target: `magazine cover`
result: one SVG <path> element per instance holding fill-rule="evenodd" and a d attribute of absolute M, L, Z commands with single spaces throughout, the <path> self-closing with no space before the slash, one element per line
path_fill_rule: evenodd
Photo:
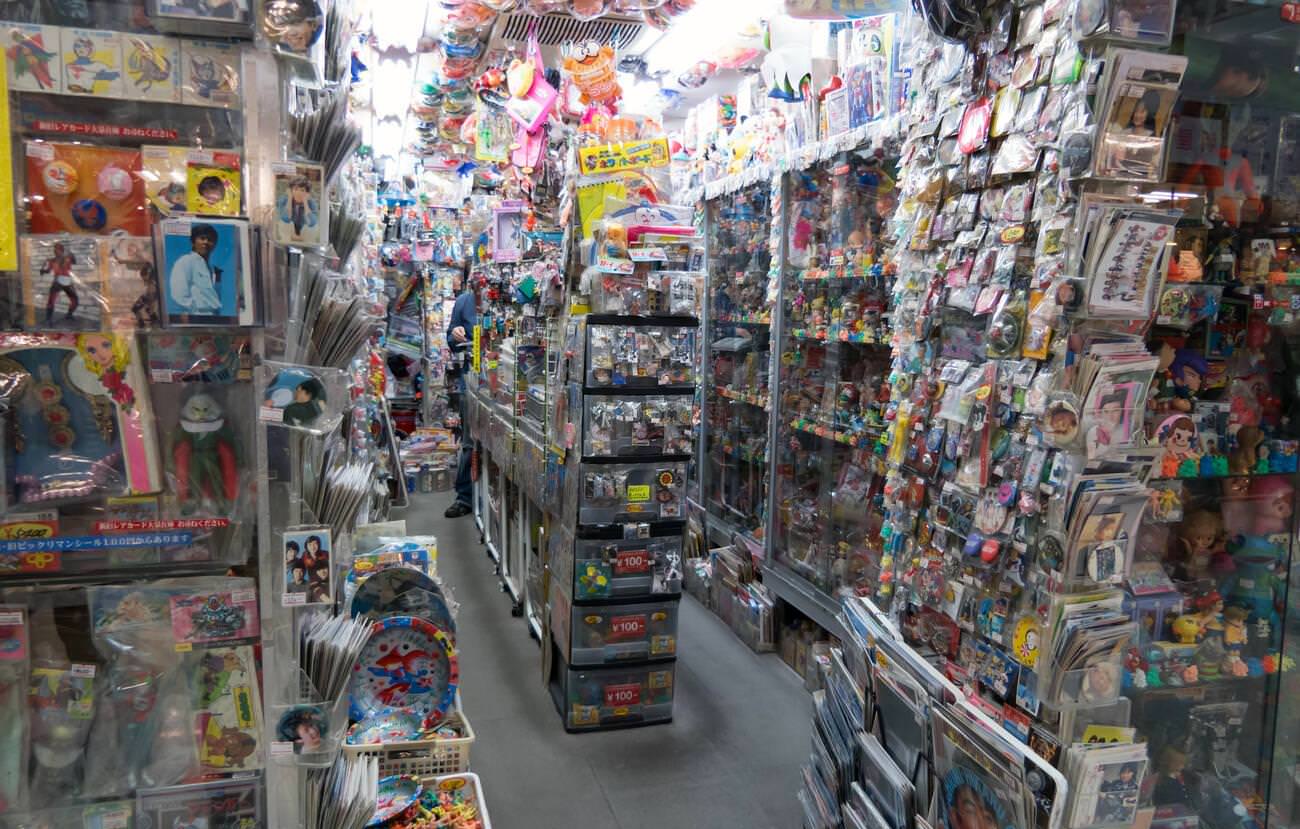
<path fill-rule="evenodd" d="M 1002 829 L 1019 829 L 1032 825 L 1026 814 L 1026 791 L 1018 760 L 1003 755 L 993 756 L 985 747 L 982 739 L 955 715 L 937 706 L 933 711 L 934 741 L 934 770 L 937 781 L 936 811 L 938 829 L 965 829 L 974 826 Z"/>

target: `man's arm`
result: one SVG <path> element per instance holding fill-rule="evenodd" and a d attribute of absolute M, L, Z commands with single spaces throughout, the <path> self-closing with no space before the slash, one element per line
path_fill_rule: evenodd
<path fill-rule="evenodd" d="M 188 309 L 193 301 L 191 293 L 191 271 L 189 257 L 186 256 L 177 261 L 171 272 L 169 280 L 172 301 L 184 308 Z"/>

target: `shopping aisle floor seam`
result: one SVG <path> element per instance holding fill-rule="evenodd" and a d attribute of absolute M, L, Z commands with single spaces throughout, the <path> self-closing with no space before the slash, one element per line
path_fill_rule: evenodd
<path fill-rule="evenodd" d="M 476 733 L 470 764 L 484 782 L 494 829 L 670 829 L 693 827 L 785 829 L 799 825 L 797 790 L 800 764 L 807 762 L 810 744 L 810 699 L 797 676 L 773 654 L 754 654 L 716 617 L 692 599 L 683 596 L 680 617 L 674 722 L 666 725 L 578 735 L 567 734 L 542 682 L 538 644 L 529 635 L 526 620 L 514 617 L 472 517 L 444 519 L 441 512 L 452 502 L 449 494 L 416 495 L 406 517 L 411 533 L 432 533 L 438 537 L 440 575 L 460 605 L 457 625 L 463 707 Z"/>

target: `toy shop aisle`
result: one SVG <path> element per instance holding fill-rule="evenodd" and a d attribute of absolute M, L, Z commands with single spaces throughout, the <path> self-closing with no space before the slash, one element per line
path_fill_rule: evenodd
<path fill-rule="evenodd" d="M 522 619 L 510 616 L 510 600 L 502 591 L 472 518 L 443 519 L 450 494 L 415 495 L 406 516 L 409 530 L 438 536 L 438 571 L 461 605 L 457 624 L 463 705 L 477 735 L 470 754 L 472 770 L 483 779 L 494 829 L 677 829 L 687 827 L 718 829 L 792 829 L 802 821 L 795 793 L 810 750 L 811 699 L 798 677 L 775 654 L 755 655 L 719 620 L 686 595 L 682 600 L 679 640 L 686 644 L 678 658 L 673 720 L 670 724 L 586 734 L 567 734 L 542 681 L 539 649 Z"/>

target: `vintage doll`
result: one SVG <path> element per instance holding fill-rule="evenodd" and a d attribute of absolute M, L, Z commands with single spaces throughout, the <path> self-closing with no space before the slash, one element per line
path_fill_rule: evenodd
<path fill-rule="evenodd" d="M 1214 589 L 1196 596 L 1193 600 L 1194 616 L 1199 627 L 1198 639 L 1221 636 L 1224 629 L 1224 604 L 1221 595 Z"/>
<path fill-rule="evenodd" d="M 1240 427 L 1236 434 L 1237 449 L 1230 454 L 1229 461 L 1229 472 L 1234 475 L 1248 475 L 1256 469 L 1258 463 L 1259 451 L 1266 439 L 1258 426 L 1252 425 Z"/>
<path fill-rule="evenodd" d="M 1223 640 L 1225 654 L 1222 664 L 1224 673 L 1237 677 L 1247 676 L 1248 669 L 1241 655 L 1248 641 L 1247 620 L 1249 612 L 1246 608 L 1234 606 L 1225 609 L 1223 613 L 1223 623 L 1224 627 Z"/>
<path fill-rule="evenodd" d="M 1195 581 L 1213 576 L 1213 563 L 1223 529 L 1221 516 L 1216 511 L 1203 509 L 1193 512 L 1185 518 L 1178 530 L 1178 539 L 1182 548 L 1182 558 L 1175 564 L 1173 577 L 1180 581 Z"/>
<path fill-rule="evenodd" d="M 1285 589 L 1285 577 L 1278 572 L 1290 548 L 1284 539 L 1279 544 L 1277 536 L 1289 533 L 1292 515 L 1293 485 L 1283 477 L 1268 477 L 1251 480 L 1248 511 L 1238 518 L 1249 517 L 1253 519 L 1250 533 L 1236 535 L 1230 546 L 1234 568 L 1219 589 L 1228 603 L 1245 608 L 1249 613 L 1249 618 L 1258 628 L 1261 638 L 1267 637 L 1270 650 L 1277 647 L 1280 635 L 1277 601 L 1278 590 Z"/>
<path fill-rule="evenodd" d="M 1157 806 L 1182 805 L 1195 806 L 1199 799 L 1199 781 L 1194 772 L 1185 771 L 1187 764 L 1187 753 L 1175 745 L 1171 744 L 1163 747 L 1157 755 L 1156 764 L 1157 779 L 1152 792 L 1152 802 Z"/>
<path fill-rule="evenodd" d="M 190 396 L 184 404 L 171 452 L 175 475 L 177 498 L 184 506 L 208 497 L 218 502 L 233 502 L 238 494 L 238 459 L 233 428 L 226 421 L 224 409 L 212 396 L 203 391 Z"/>

